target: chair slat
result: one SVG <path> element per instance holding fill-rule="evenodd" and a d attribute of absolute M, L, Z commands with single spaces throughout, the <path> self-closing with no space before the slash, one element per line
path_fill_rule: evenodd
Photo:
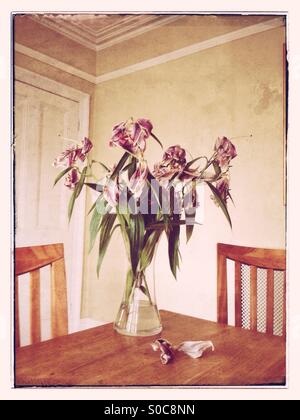
<path fill-rule="evenodd" d="M 233 245 L 221 244 L 221 242 L 218 246 L 218 252 L 226 256 L 226 258 L 241 262 L 243 264 L 251 265 L 262 268 L 271 268 L 275 270 L 286 270 L 286 251 L 281 249 L 275 249 L 255 248 Z"/>
<path fill-rule="evenodd" d="M 274 281 L 274 270 L 270 269 L 268 270 L 267 271 L 267 333 L 269 334 L 273 334 L 274 328 L 274 292 L 275 288 Z"/>
<path fill-rule="evenodd" d="M 52 336 L 55 337 L 68 334 L 68 321 L 67 300 L 67 296 L 66 283 L 61 279 L 65 278 L 65 270 L 64 259 L 60 259 L 60 260 L 53 262 L 51 266 L 51 320 Z"/>
<path fill-rule="evenodd" d="M 227 274 L 226 265 L 227 259 L 231 260 L 235 262 L 235 312 L 236 326 L 243 327 L 242 312 L 244 303 L 247 307 L 247 302 L 242 302 L 242 281 L 243 273 L 241 269 L 242 265 L 244 264 L 250 267 L 250 329 L 257 331 L 259 323 L 260 314 L 258 306 L 258 286 L 261 290 L 261 282 L 258 281 L 258 269 L 267 270 L 267 300 L 265 308 L 267 313 L 266 325 L 267 323 L 267 333 L 274 334 L 274 326 L 276 311 L 279 310 L 278 305 L 275 309 L 275 290 L 274 273 L 277 271 L 282 271 L 284 275 L 283 306 L 283 328 L 282 335 L 286 338 L 286 251 L 283 249 L 272 249 L 248 247 L 219 243 L 217 244 L 218 268 L 218 322 L 223 323 L 228 323 L 228 307 Z"/>
<path fill-rule="evenodd" d="M 283 337 L 286 337 L 286 327 L 287 309 L 287 301 L 286 303 L 287 295 L 287 291 L 286 276 L 286 272 L 284 272 L 284 282 L 283 299 Z"/>
<path fill-rule="evenodd" d="M 235 325 L 238 327 L 242 327 L 242 306 L 241 295 L 242 291 L 241 278 L 241 265 L 239 262 L 235 262 Z"/>
<path fill-rule="evenodd" d="M 41 341 L 41 321 L 40 316 L 41 318 L 40 301 L 40 273 L 39 269 L 34 271 L 30 272 L 30 305 L 31 333 L 31 343 L 33 344 L 37 343 Z"/>
<path fill-rule="evenodd" d="M 257 329 L 257 267 L 253 266 L 251 266 L 250 271 L 250 279 L 251 283 L 250 288 L 250 325 L 251 323 L 250 329 L 256 331 Z"/>
<path fill-rule="evenodd" d="M 218 306 L 218 323 L 228 324 L 228 303 L 227 280 L 227 264 L 226 257 L 218 253 L 218 261 L 217 265 L 218 269 Z"/>
<path fill-rule="evenodd" d="M 52 337 L 69 334 L 68 333 L 67 288 L 66 283 L 64 257 L 64 249 L 63 244 L 52 244 L 39 246 L 16 248 L 15 257 L 15 272 L 16 276 L 15 283 L 15 342 L 17 347 L 20 347 L 19 302 L 18 283 L 22 274 L 30 273 L 30 335 L 32 344 L 37 343 L 41 341 L 41 297 L 40 268 L 46 266 L 51 266 L 51 312 Z"/>
<path fill-rule="evenodd" d="M 15 274 L 18 276 L 38 269 L 48 265 L 52 263 L 53 261 L 58 260 L 64 257 L 63 244 L 53 244 L 51 245 L 44 245 L 40 246 L 24 247 L 16 248 L 15 253 Z"/>
<path fill-rule="evenodd" d="M 19 314 L 19 280 L 17 276 L 15 278 L 15 347 L 20 347 L 20 333 Z"/>

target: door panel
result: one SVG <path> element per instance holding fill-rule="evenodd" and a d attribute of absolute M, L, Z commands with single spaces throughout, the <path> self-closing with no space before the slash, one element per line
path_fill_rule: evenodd
<path fill-rule="evenodd" d="M 69 224 L 67 218 L 67 205 L 71 193 L 63 184 L 63 180 L 53 188 L 53 182 L 60 169 L 56 169 L 52 165 L 54 159 L 66 146 L 68 142 L 62 138 L 79 139 L 80 105 L 78 101 L 72 100 L 33 86 L 17 81 L 15 85 L 15 200 L 16 226 L 16 247 L 63 242 L 65 246 L 66 270 L 68 285 L 68 292 L 70 331 L 76 330 L 80 315 L 80 301 L 82 273 L 79 269 L 82 265 L 83 254 L 78 256 L 78 246 L 82 248 L 84 243 L 78 245 L 78 241 L 83 241 L 83 237 L 77 235 L 78 227 L 84 224 L 84 206 L 85 198 L 83 193 L 75 207 L 73 221 Z M 43 338 L 49 337 L 49 290 L 43 290 L 41 294 Z M 28 320 L 28 286 L 24 277 L 24 285 L 20 285 L 20 305 Z M 21 323 L 21 345 L 28 343 L 28 321 Z M 43 284 L 50 286 L 45 270 L 41 275 Z"/>

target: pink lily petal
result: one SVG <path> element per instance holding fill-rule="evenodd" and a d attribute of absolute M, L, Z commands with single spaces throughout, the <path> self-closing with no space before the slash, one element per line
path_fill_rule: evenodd
<path fill-rule="evenodd" d="M 218 138 L 215 145 L 215 151 L 217 152 L 217 156 L 215 160 L 220 166 L 222 168 L 227 167 L 232 159 L 234 159 L 237 155 L 236 149 L 235 147 L 227 137 L 221 137 L 223 138 Z"/>
<path fill-rule="evenodd" d="M 123 148 L 133 154 L 137 154 L 140 152 L 144 152 L 146 148 L 146 139 L 151 135 L 152 125 L 150 121 L 145 119 L 141 119 L 135 120 L 131 119 L 125 122 L 122 122 L 113 128 L 112 136 L 109 142 L 110 146 L 119 146 Z"/>
<path fill-rule="evenodd" d="M 147 178 L 149 171 L 147 164 L 145 161 L 143 161 L 138 163 L 137 168 L 133 175 L 131 177 L 129 181 L 129 189 L 133 192 L 136 197 L 140 196 L 143 190 L 147 180 Z"/>
<path fill-rule="evenodd" d="M 103 195 L 105 199 L 109 204 L 110 206 L 115 207 L 118 205 L 120 192 L 119 193 L 119 188 L 117 182 L 108 178 L 104 186 L 103 187 Z"/>
<path fill-rule="evenodd" d="M 54 160 L 53 165 L 55 167 L 61 167 L 66 168 L 73 165 L 76 161 L 79 149 L 77 145 L 74 145 L 70 146 L 63 152 Z"/>
<path fill-rule="evenodd" d="M 66 178 L 65 177 L 65 181 L 64 185 L 73 190 L 75 188 L 79 181 L 79 175 L 77 169 L 73 168 L 68 174 Z"/>

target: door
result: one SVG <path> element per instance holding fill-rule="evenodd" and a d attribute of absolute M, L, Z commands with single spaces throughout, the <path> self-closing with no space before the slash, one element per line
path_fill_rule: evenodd
<path fill-rule="evenodd" d="M 62 181 L 53 188 L 53 182 L 59 170 L 52 166 L 53 160 L 64 149 L 67 144 L 66 138 L 80 140 L 82 136 L 82 104 L 78 98 L 74 98 L 73 90 L 68 91 L 66 87 L 62 90 L 56 88 L 51 92 L 53 84 L 45 83 L 44 79 L 34 76 L 32 80 L 17 80 L 15 84 L 15 119 L 14 123 L 15 161 L 15 203 L 16 247 L 63 242 L 65 249 L 66 271 L 68 287 L 69 333 L 79 329 L 83 255 L 85 198 L 83 194 L 76 204 L 72 220 L 69 225 L 67 218 L 67 205 L 71 192 L 64 186 Z M 42 339 L 48 339 L 50 332 L 50 272 L 49 267 L 41 270 Z M 29 278 L 24 275 L 20 280 L 20 301 L 21 345 L 27 344 L 29 337 L 28 329 L 29 321 Z M 36 86 L 31 85 L 33 80 L 37 81 Z"/>

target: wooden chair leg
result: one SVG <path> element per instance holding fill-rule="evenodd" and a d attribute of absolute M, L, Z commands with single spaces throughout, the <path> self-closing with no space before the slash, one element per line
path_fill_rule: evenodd
<path fill-rule="evenodd" d="M 60 280 L 65 277 L 65 270 L 64 259 L 59 260 L 54 262 L 51 266 L 51 317 L 52 333 L 52 337 L 55 337 L 68 334 L 68 321 L 67 300 L 67 296 L 66 283 Z"/>
<path fill-rule="evenodd" d="M 41 341 L 41 322 L 40 299 L 40 270 L 35 270 L 30 273 L 30 291 L 31 297 L 30 301 L 31 303 L 30 313 L 31 317 L 31 343 L 33 344 L 37 343 Z"/>

